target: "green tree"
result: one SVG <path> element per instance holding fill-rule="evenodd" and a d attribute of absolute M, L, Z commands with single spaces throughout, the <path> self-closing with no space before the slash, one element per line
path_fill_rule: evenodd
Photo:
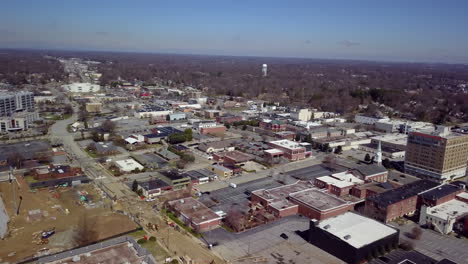
<path fill-rule="evenodd" d="M 187 138 L 185 134 L 183 133 L 176 133 L 169 135 L 168 139 L 169 143 L 174 144 L 182 143 L 186 141 Z"/>
<path fill-rule="evenodd" d="M 143 190 L 142 189 L 138 189 L 136 193 L 137 193 L 138 196 L 142 197 L 143 195 Z"/>
<path fill-rule="evenodd" d="M 342 146 L 337 146 L 335 149 L 334 153 L 337 154 L 341 154 L 342 152 Z"/>
<path fill-rule="evenodd" d="M 138 184 L 137 180 L 134 180 L 132 184 L 132 190 L 133 192 L 137 192 L 138 190 Z"/>
<path fill-rule="evenodd" d="M 184 130 L 184 134 L 186 139 L 186 141 L 192 141 L 193 137 L 193 132 L 191 128 L 188 128 Z"/>
<path fill-rule="evenodd" d="M 364 159 L 366 162 L 370 162 L 371 160 L 371 158 L 368 152 L 365 156 L 365 159 Z"/>
<path fill-rule="evenodd" d="M 295 141 L 300 141 L 301 138 L 299 134 L 296 134 L 295 137 Z"/>

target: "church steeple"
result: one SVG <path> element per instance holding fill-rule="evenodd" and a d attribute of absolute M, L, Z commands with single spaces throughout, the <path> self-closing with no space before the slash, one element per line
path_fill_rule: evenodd
<path fill-rule="evenodd" d="M 379 139 L 378 145 L 376 157 L 376 161 L 378 165 L 381 165 L 382 163 L 382 153 L 381 146 L 381 142 Z"/>

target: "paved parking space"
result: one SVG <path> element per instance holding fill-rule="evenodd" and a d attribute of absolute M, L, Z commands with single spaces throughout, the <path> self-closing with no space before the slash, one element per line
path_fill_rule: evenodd
<path fill-rule="evenodd" d="M 249 196 L 252 191 L 264 188 L 273 188 L 282 185 L 271 178 L 263 178 L 256 180 L 250 182 L 237 185 L 237 188 L 228 187 L 213 191 L 207 196 L 217 201 L 219 203 L 211 208 L 215 211 L 221 210 L 227 213 L 230 207 L 234 204 L 247 205 Z"/>
<path fill-rule="evenodd" d="M 401 226 L 395 226 L 400 229 L 400 240 L 409 240 L 413 242 L 416 250 L 437 260 L 442 260 L 440 259 L 446 258 L 456 262 L 460 264 L 468 263 L 468 239 L 462 238 L 460 239 L 450 235 L 443 235 L 436 232 L 432 230 L 424 229 L 420 240 L 413 240 L 408 238 L 405 233 L 410 231 L 416 224 L 412 223 Z"/>
<path fill-rule="evenodd" d="M 261 257 L 267 259 L 267 263 L 289 263 L 293 264 L 306 263 L 344 263 L 325 252 L 308 243 L 295 233 L 298 229 L 302 231 L 308 229 L 309 225 L 309 219 L 298 216 L 290 216 L 292 217 L 283 218 L 269 224 L 263 225 L 248 231 L 237 234 L 231 233 L 223 229 L 218 229 L 205 233 L 205 239 L 211 243 L 219 243 L 212 249 L 234 263 L 253 263 L 256 259 L 239 259 L 247 255 Z M 288 236 L 287 241 L 279 236 L 283 233 Z"/>

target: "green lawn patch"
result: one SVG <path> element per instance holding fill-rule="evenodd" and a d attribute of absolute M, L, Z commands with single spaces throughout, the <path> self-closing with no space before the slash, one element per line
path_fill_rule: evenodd
<path fill-rule="evenodd" d="M 144 235 L 147 235 L 146 231 L 142 230 L 138 230 L 136 231 L 135 231 L 129 234 L 131 236 L 135 238 L 136 239 L 143 238 Z"/>
<path fill-rule="evenodd" d="M 181 227 L 188 232 L 194 236 L 198 238 L 202 237 L 203 235 L 200 233 L 198 233 L 190 227 L 185 225 L 180 219 L 171 212 L 164 209 L 161 211 L 166 214 L 170 219 Z"/>
<path fill-rule="evenodd" d="M 26 176 L 25 179 L 28 184 L 34 183 L 39 181 L 35 180 L 32 176 Z"/>

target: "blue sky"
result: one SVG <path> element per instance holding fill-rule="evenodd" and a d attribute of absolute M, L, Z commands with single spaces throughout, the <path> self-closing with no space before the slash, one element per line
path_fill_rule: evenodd
<path fill-rule="evenodd" d="M 328 0 L 324 1 L 304 0 L 235 0 L 197 0 L 172 0 L 168 1 L 148 0 L 15 0 L 3 1 L 0 10 L 0 47 L 16 48 L 68 49 L 207 54 L 351 59 L 432 62 L 468 63 L 468 0 L 395 0 L 391 1 L 367 0 Z"/>

